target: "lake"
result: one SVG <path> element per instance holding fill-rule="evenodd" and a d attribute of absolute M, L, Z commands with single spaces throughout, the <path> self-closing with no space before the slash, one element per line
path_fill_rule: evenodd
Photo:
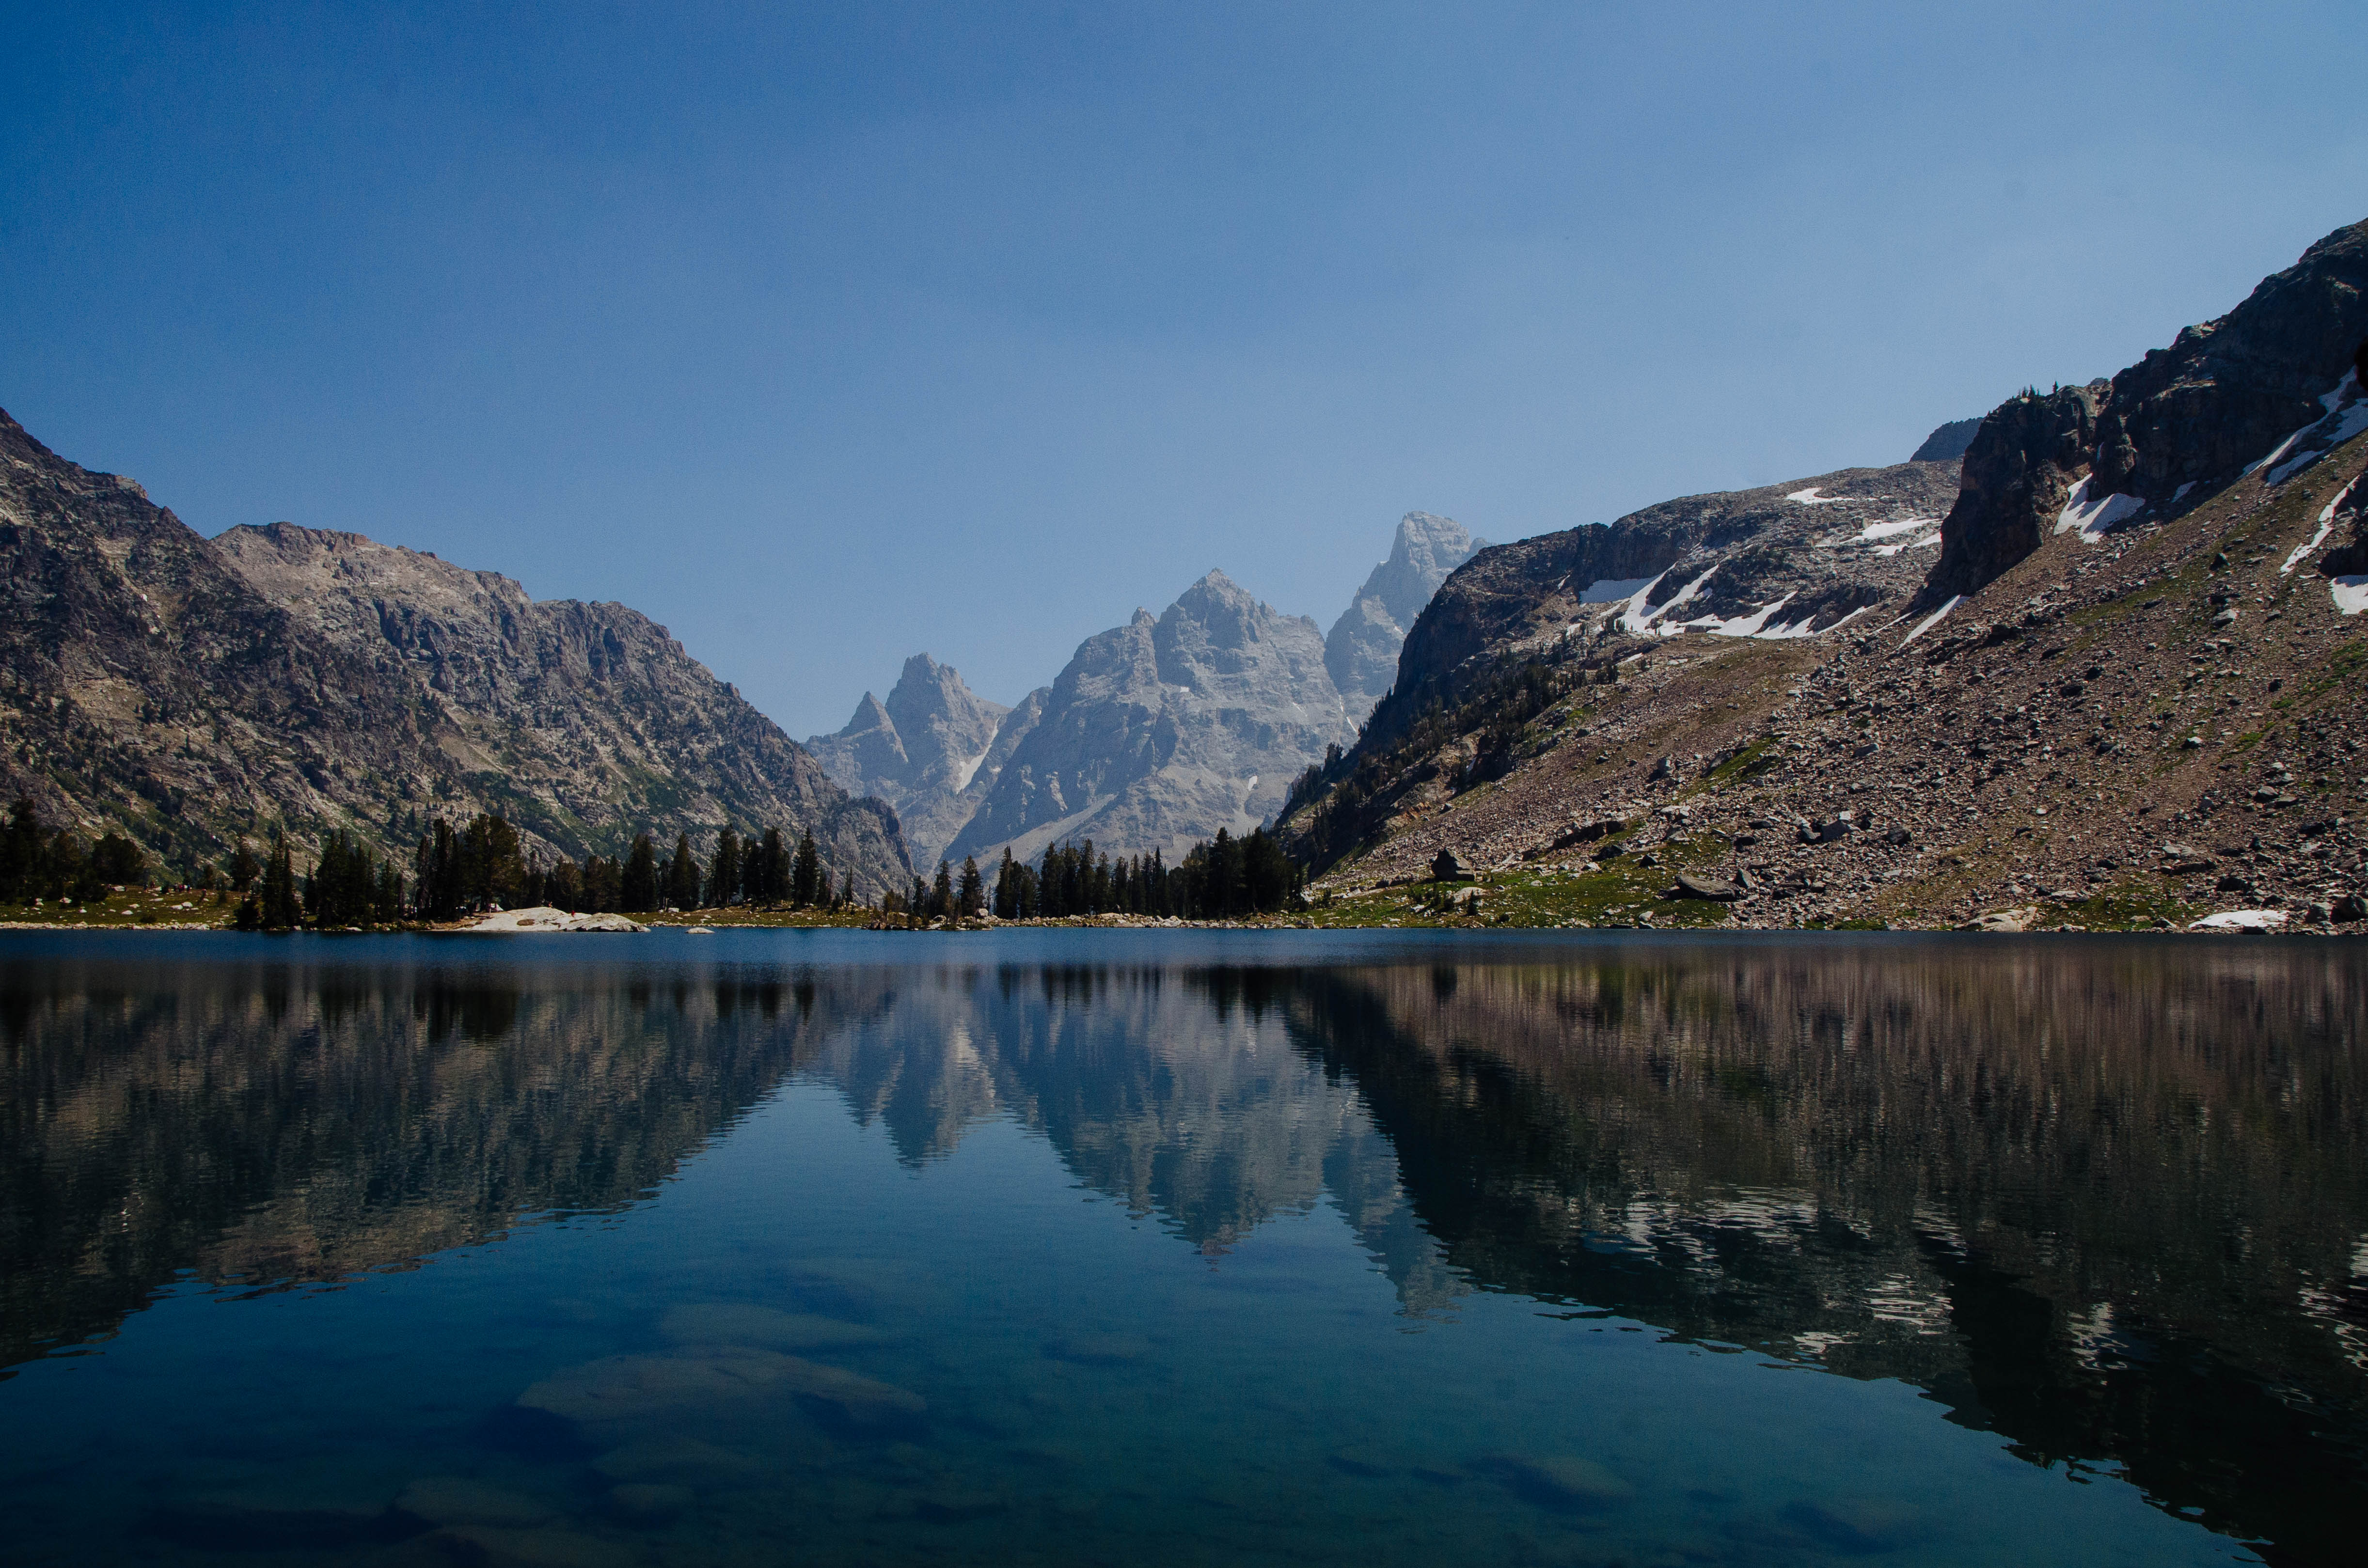
<path fill-rule="evenodd" d="M 0 1514 L 9 1563 L 2349 1563 L 2368 1510 L 2368 944 L 2317 939 L 1045 931 L 945 936 L 768 931 L 542 938 L 8 934 L 0 949 Z"/>

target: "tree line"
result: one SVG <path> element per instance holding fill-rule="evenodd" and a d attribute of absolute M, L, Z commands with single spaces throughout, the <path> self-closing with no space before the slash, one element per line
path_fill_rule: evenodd
<path fill-rule="evenodd" d="M 311 866 L 301 870 L 283 834 L 260 857 L 243 840 L 223 864 L 207 866 L 199 884 L 236 898 L 235 924 L 242 929 L 337 928 L 455 920 L 491 910 L 548 904 L 581 914 L 732 906 L 838 909 L 856 903 L 851 871 L 834 879 L 809 831 L 792 842 L 777 827 L 743 835 L 727 825 L 703 862 L 682 833 L 666 853 L 643 831 L 623 857 L 529 862 L 516 828 L 498 813 L 484 812 L 458 824 L 439 817 L 427 823 L 410 857 L 377 856 L 355 833 L 333 830 Z M 1119 913 L 1196 920 L 1219 919 L 1304 906 L 1304 873 L 1261 827 L 1238 839 L 1223 828 L 1170 868 L 1160 852 L 1115 858 L 1088 842 L 1052 846 L 1032 864 L 1005 851 L 991 887 L 973 857 L 885 895 L 882 911 L 925 920 L 994 915 L 1004 920 Z M 111 830 L 88 848 L 69 830 L 43 831 L 30 801 L 19 800 L 0 836 L 0 903 L 101 898 L 111 886 L 146 883 L 151 862 L 135 844 Z"/>
<path fill-rule="evenodd" d="M 30 799 L 20 798 L 13 803 L 5 830 L 0 830 L 0 903 L 22 904 L 37 901 L 85 901 L 103 898 L 112 886 L 144 885 L 151 876 L 148 858 L 133 842 L 110 829 L 87 847 L 81 837 L 65 827 L 44 833 Z"/>
<path fill-rule="evenodd" d="M 1032 866 L 1006 848 L 990 891 L 974 858 L 966 858 L 958 872 L 942 859 L 933 880 L 915 879 L 908 892 L 888 894 L 883 910 L 922 919 L 978 917 L 991 910 L 997 920 L 1121 914 L 1206 921 L 1304 906 L 1304 874 L 1263 827 L 1240 839 L 1221 828 L 1213 839 L 1195 846 L 1171 869 L 1157 848 L 1146 855 L 1112 857 L 1087 842 L 1050 846 Z"/>

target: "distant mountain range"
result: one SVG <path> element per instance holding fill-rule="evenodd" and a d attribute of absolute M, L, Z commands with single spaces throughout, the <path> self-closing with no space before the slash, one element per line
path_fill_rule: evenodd
<path fill-rule="evenodd" d="M 515 581 L 359 537 L 279 524 L 204 540 L 126 479 L 91 472 L 59 458 L 0 413 L 0 544 L 8 613 L 0 617 L 0 796 L 29 795 L 49 824 L 123 829 L 180 874 L 281 830 L 308 848 L 335 828 L 400 851 L 427 818 L 502 811 L 539 855 L 620 854 L 635 832 L 689 833 L 703 850 L 723 825 L 814 833 L 828 864 L 872 893 L 905 882 L 911 868 L 894 812 L 835 785 L 814 759 L 647 618 L 621 605 L 530 600 Z"/>
<path fill-rule="evenodd" d="M 1084 642 L 1057 678 L 1008 710 L 975 697 L 954 671 L 923 653 L 910 658 L 885 704 L 868 692 L 845 728 L 805 743 L 844 789 L 876 795 L 897 808 L 915 862 L 1013 852 L 1030 859 L 1055 842 L 1089 840 L 1116 853 L 1164 852 L 1170 859 L 1222 829 L 1244 835 L 1272 816 L 1297 776 L 1333 747 L 1352 744 L 1359 726 L 1389 686 L 1407 629 L 1445 578 L 1482 544 L 1453 520 L 1415 511 L 1399 523 L 1389 558 L 1376 567 L 1326 638 L 1307 619 L 1282 616 L 1213 570 L 1156 618 L 1147 611 Z"/>

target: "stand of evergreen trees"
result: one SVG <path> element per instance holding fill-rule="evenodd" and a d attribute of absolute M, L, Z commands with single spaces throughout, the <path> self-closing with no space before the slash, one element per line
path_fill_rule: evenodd
<path fill-rule="evenodd" d="M 11 806 L 6 830 L 0 830 L 0 903 L 28 903 L 36 899 L 88 901 L 104 897 L 111 886 L 146 885 L 152 873 L 146 855 L 129 839 L 110 830 L 86 848 L 80 837 L 64 828 L 44 833 L 30 799 L 20 798 Z"/>
<path fill-rule="evenodd" d="M 1005 852 L 992 899 L 997 918 L 1054 917 L 1117 913 L 1207 921 L 1304 906 L 1304 872 L 1285 856 L 1276 840 L 1260 828 L 1239 839 L 1221 828 L 1213 839 L 1195 846 L 1175 868 L 1167 867 L 1160 853 L 1115 858 L 1096 850 L 1092 843 L 1050 846 L 1034 868 Z"/>

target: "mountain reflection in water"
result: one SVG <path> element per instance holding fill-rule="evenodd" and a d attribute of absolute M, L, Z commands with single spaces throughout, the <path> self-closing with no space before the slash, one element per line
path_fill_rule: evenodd
<path fill-rule="evenodd" d="M 417 941 L 110 947 L 108 939 L 0 954 L 0 1367 L 78 1351 L 180 1279 L 253 1290 L 341 1280 L 489 1240 L 538 1215 L 628 1209 L 786 1083 L 826 1083 L 916 1171 L 950 1156 L 974 1127 L 1006 1119 L 1047 1141 L 1076 1179 L 1217 1259 L 1273 1219 L 1333 1206 L 1412 1317 L 1452 1321 L 1474 1292 L 1510 1292 L 1864 1379 L 1900 1379 L 2035 1463 L 2119 1470 L 2153 1500 L 2286 1562 L 2343 1562 L 2368 1501 L 2368 1202 L 2360 1042 L 2368 1039 L 2368 971 L 2351 944 L 2274 942 L 1641 941 L 1594 946 L 1069 943 L 1016 937 L 965 941 L 667 948 L 683 960 L 562 961 Z"/>

